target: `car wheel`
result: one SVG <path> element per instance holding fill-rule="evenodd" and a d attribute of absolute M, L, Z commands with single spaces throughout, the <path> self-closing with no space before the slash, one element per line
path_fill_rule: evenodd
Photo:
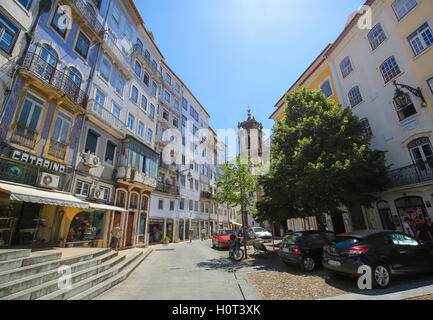
<path fill-rule="evenodd" d="M 303 269 L 309 272 L 313 271 L 315 269 L 316 265 L 316 264 L 313 258 L 309 257 L 305 257 L 302 262 Z"/>
<path fill-rule="evenodd" d="M 386 288 L 390 285 L 391 279 L 391 274 L 389 268 L 385 266 L 380 264 L 375 266 L 372 271 L 373 275 L 373 282 L 376 288 L 382 289 Z"/>

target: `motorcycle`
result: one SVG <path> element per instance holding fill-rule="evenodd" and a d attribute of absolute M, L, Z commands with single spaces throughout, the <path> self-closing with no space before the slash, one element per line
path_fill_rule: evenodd
<path fill-rule="evenodd" d="M 232 234 L 230 237 L 230 245 L 229 258 L 233 259 L 233 260 L 238 262 L 242 260 L 244 256 L 244 252 L 242 248 L 241 250 L 241 243 L 240 238 L 236 237 L 236 235 Z"/>

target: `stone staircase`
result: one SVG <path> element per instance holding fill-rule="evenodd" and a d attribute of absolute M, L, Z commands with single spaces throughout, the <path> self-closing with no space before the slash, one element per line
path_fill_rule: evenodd
<path fill-rule="evenodd" d="M 127 254 L 120 253 L 106 249 L 95 249 L 81 254 L 61 259 L 61 252 L 31 252 L 31 250 L 0 250 L 0 300 L 90 300 L 127 278 L 132 271 L 151 253 L 151 249 L 142 250 L 138 249 Z M 65 289 L 61 289 L 66 272 L 59 268 L 67 265 L 70 274 L 71 286 Z"/>

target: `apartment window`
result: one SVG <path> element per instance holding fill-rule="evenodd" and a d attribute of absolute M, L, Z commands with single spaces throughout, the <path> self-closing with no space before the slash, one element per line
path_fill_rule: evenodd
<path fill-rule="evenodd" d="M 170 102 L 170 96 L 169 92 L 165 90 L 165 99 L 169 104 Z"/>
<path fill-rule="evenodd" d="M 138 91 L 137 87 L 133 85 L 132 87 L 131 94 L 131 99 L 136 105 L 138 102 Z"/>
<path fill-rule="evenodd" d="M 163 109 L 163 113 L 162 114 L 164 120 L 165 118 L 165 120 L 169 121 L 169 112 L 165 109 Z"/>
<path fill-rule="evenodd" d="M 159 210 L 163 210 L 163 201 L 164 200 L 160 199 L 158 201 L 158 208 Z"/>
<path fill-rule="evenodd" d="M 147 137 L 146 141 L 149 143 L 153 143 L 152 142 L 153 131 L 150 129 L 148 129 L 147 133 Z"/>
<path fill-rule="evenodd" d="M 175 83 L 175 88 L 176 92 L 180 93 L 180 85 L 177 83 Z"/>
<path fill-rule="evenodd" d="M 121 110 L 118 106 L 113 103 L 112 114 L 118 119 L 120 119 L 120 110 Z"/>
<path fill-rule="evenodd" d="M 59 142 L 64 145 L 66 145 L 68 140 L 69 133 L 71 126 L 72 122 L 72 118 L 64 113 L 59 111 L 57 117 L 52 134 L 51 140 L 53 140 Z"/>
<path fill-rule="evenodd" d="M 109 202 L 110 196 L 110 188 L 101 186 L 99 188 L 102 192 L 103 193 L 103 197 L 104 201 Z"/>
<path fill-rule="evenodd" d="M 115 87 L 116 92 L 120 94 L 122 97 L 123 95 L 125 80 L 119 75 L 117 79 L 116 88 Z"/>
<path fill-rule="evenodd" d="M 173 126 L 177 128 L 178 128 L 178 119 L 175 117 L 173 117 Z"/>
<path fill-rule="evenodd" d="M 105 96 L 102 92 L 97 89 L 96 88 L 95 103 L 94 111 L 98 112 L 100 115 L 102 112 L 103 107 L 104 109 L 105 100 Z"/>
<path fill-rule="evenodd" d="M 147 98 L 143 95 L 142 94 L 141 101 L 141 107 L 145 112 L 147 109 Z"/>
<path fill-rule="evenodd" d="M 356 86 L 350 90 L 348 94 L 351 105 L 352 108 L 356 106 L 362 102 L 363 100 L 358 86 Z"/>
<path fill-rule="evenodd" d="M 182 98 L 182 108 L 186 110 L 187 110 L 188 103 L 186 99 L 184 98 Z"/>
<path fill-rule="evenodd" d="M 58 32 L 61 37 L 65 38 L 66 32 L 67 32 L 67 28 L 70 24 L 70 18 L 67 14 L 67 13 L 63 8 L 61 5 L 58 5 L 54 14 L 51 22 L 51 26 Z"/>
<path fill-rule="evenodd" d="M 174 106 L 176 110 L 179 110 L 179 102 L 176 100 L 174 100 Z"/>
<path fill-rule="evenodd" d="M 137 132 L 140 137 L 144 137 L 144 123 L 141 121 L 139 121 L 138 130 L 138 132 Z"/>
<path fill-rule="evenodd" d="M 422 171 L 427 169 L 427 165 L 430 171 L 433 166 L 433 150 L 430 141 L 429 137 L 424 137 L 417 139 L 408 144 L 408 148 L 412 156 L 413 161 L 417 166 L 418 170 Z"/>
<path fill-rule="evenodd" d="M 180 210 L 184 210 L 185 205 L 184 201 L 186 200 L 183 198 L 181 198 L 179 204 L 179 208 Z"/>
<path fill-rule="evenodd" d="M 399 107 L 395 106 L 397 113 L 399 117 L 400 121 L 402 121 L 416 114 L 417 112 L 415 107 L 410 97 L 410 101 L 406 106 L 402 107 Z"/>
<path fill-rule="evenodd" d="M 194 118 L 198 123 L 199 119 L 199 115 L 197 111 L 194 111 Z M 201 124 L 202 128 L 203 126 L 203 121 Z"/>
<path fill-rule="evenodd" d="M 373 136 L 373 133 L 370 125 L 368 119 L 365 118 L 365 119 L 360 120 L 363 126 L 363 138 L 369 138 Z"/>
<path fill-rule="evenodd" d="M 35 132 L 38 131 L 40 124 L 44 102 L 44 101 L 29 93 L 27 93 L 26 97 L 23 103 L 20 114 L 18 118 L 17 125 Z"/>
<path fill-rule="evenodd" d="M 426 23 L 418 29 L 415 33 L 408 37 L 408 39 L 413 51 L 414 51 L 415 55 L 418 55 L 424 51 L 431 46 L 432 46 L 433 42 L 433 35 L 431 29 L 427 23 Z"/>
<path fill-rule="evenodd" d="M 152 63 L 152 70 L 155 74 L 157 70 L 157 64 L 155 60 L 153 60 Z"/>
<path fill-rule="evenodd" d="M 18 28 L 9 21 L 6 17 L 1 14 L 0 15 L 0 48 L 4 51 L 9 54 L 12 52 L 13 48 L 19 34 L 19 28 Z"/>
<path fill-rule="evenodd" d="M 113 20 L 117 23 L 115 24 L 119 24 L 120 20 L 120 13 L 118 7 L 115 5 L 114 5 L 112 13 Z"/>
<path fill-rule="evenodd" d="M 328 80 L 326 80 L 320 87 L 321 91 L 325 94 L 325 96 L 327 99 L 333 95 L 333 93 L 330 81 Z"/>
<path fill-rule="evenodd" d="M 28 10 L 29 10 L 30 6 L 31 8 L 32 0 L 18 0 L 18 1 L 22 6 Z"/>
<path fill-rule="evenodd" d="M 105 154 L 104 161 L 108 164 L 113 166 L 115 153 L 116 148 L 116 144 L 110 141 L 107 141 L 106 149 Z"/>
<path fill-rule="evenodd" d="M 82 181 L 78 180 L 76 186 L 75 195 L 86 197 L 89 195 L 90 187 L 90 183 L 89 183 Z"/>
<path fill-rule="evenodd" d="M 81 32 L 80 31 L 75 47 L 75 51 L 79 53 L 82 57 L 86 59 L 88 54 L 88 52 L 90 45 L 90 40 Z"/>
<path fill-rule="evenodd" d="M 106 81 L 109 81 L 109 78 L 111 70 L 111 65 L 104 57 L 102 60 L 101 67 L 101 71 L 100 69 L 101 75 Z"/>
<path fill-rule="evenodd" d="M 195 180 L 195 188 L 198 192 L 199 188 L 199 184 L 198 180 Z"/>
<path fill-rule="evenodd" d="M 369 32 L 368 37 L 370 44 L 373 50 L 375 50 L 386 38 L 386 36 L 381 25 L 382 24 L 377 24 L 377 25 L 373 27 L 373 29 Z"/>
<path fill-rule="evenodd" d="M 140 79 L 141 75 L 141 68 L 142 70 L 141 64 L 137 61 L 136 60 L 135 67 L 135 72 L 136 74 Z"/>
<path fill-rule="evenodd" d="M 150 64 L 150 57 L 151 59 L 149 51 L 146 49 L 144 53 L 144 56 L 147 63 Z"/>
<path fill-rule="evenodd" d="M 198 212 L 198 201 L 195 201 L 194 204 L 194 211 L 197 212 Z"/>
<path fill-rule="evenodd" d="M 203 213 L 204 213 L 204 203 L 202 202 L 200 202 L 200 212 Z"/>
<path fill-rule="evenodd" d="M 185 165 L 186 164 L 186 160 L 185 155 L 182 155 L 182 165 Z"/>
<path fill-rule="evenodd" d="M 94 131 L 90 129 L 88 131 L 85 147 L 85 153 L 96 154 L 97 146 L 98 139 L 100 135 Z"/>
<path fill-rule="evenodd" d="M 155 97 L 157 94 L 157 86 L 155 82 L 153 80 L 152 85 L 152 92 Z"/>
<path fill-rule="evenodd" d="M 189 200 L 189 210 L 192 211 L 194 210 L 194 200 Z"/>
<path fill-rule="evenodd" d="M 174 211 L 175 201 L 170 201 L 170 211 Z"/>
<path fill-rule="evenodd" d="M 151 102 L 150 107 L 150 115 L 152 119 L 155 117 L 155 107 Z"/>
<path fill-rule="evenodd" d="M 198 129 L 194 124 L 193 126 L 193 134 L 195 135 L 197 133 Z"/>
<path fill-rule="evenodd" d="M 148 85 L 149 87 L 150 78 L 149 74 L 145 71 L 144 70 L 144 75 L 143 80 L 147 87 Z"/>
<path fill-rule="evenodd" d="M 345 78 L 353 71 L 353 70 L 350 59 L 351 58 L 347 57 L 343 59 L 343 60 L 340 64 L 340 68 L 344 79 Z"/>
<path fill-rule="evenodd" d="M 166 74 L 166 79 L 167 83 L 169 83 L 171 85 L 172 78 L 171 77 L 169 74 Z"/>
<path fill-rule="evenodd" d="M 194 180 L 192 179 L 189 180 L 190 188 L 192 191 L 194 188 Z"/>
<path fill-rule="evenodd" d="M 392 3 L 392 7 L 398 19 L 399 20 L 400 20 L 410 12 L 417 4 L 416 0 L 396 0 Z"/>
<path fill-rule="evenodd" d="M 391 57 L 385 61 L 380 67 L 381 72 L 383 76 L 385 83 L 387 83 L 401 73 L 400 69 L 394 57 Z"/>
<path fill-rule="evenodd" d="M 135 116 L 129 113 L 128 116 L 127 123 L 127 127 L 131 130 L 133 131 L 134 129 Z"/>
<path fill-rule="evenodd" d="M 181 122 L 182 122 L 182 126 L 185 127 L 186 127 L 186 123 L 187 119 L 184 115 L 182 115 Z"/>
<path fill-rule="evenodd" d="M 183 186 L 185 186 L 186 182 L 185 179 L 185 175 L 180 175 L 180 184 Z"/>

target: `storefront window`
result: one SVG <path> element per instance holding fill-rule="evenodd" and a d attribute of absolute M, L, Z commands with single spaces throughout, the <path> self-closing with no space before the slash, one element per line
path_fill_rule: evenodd
<path fill-rule="evenodd" d="M 98 240 L 103 238 L 104 227 L 105 223 L 105 211 L 99 211 L 91 212 L 85 211 L 76 215 L 71 224 L 69 232 L 67 238 L 67 242 L 72 242 L 87 241 Z"/>
<path fill-rule="evenodd" d="M 145 234 L 146 218 L 146 214 L 141 214 L 140 216 L 140 220 L 138 233 L 139 235 L 143 235 Z"/>
<path fill-rule="evenodd" d="M 179 221 L 179 238 L 180 240 L 184 240 L 184 220 L 182 219 L 180 220 Z"/>
<path fill-rule="evenodd" d="M 396 207 L 402 223 L 407 219 L 408 219 L 407 223 L 414 229 L 414 224 L 416 219 L 420 219 L 422 222 L 426 218 L 427 214 L 426 215 L 426 210 L 422 197 L 406 197 L 405 198 L 401 198 L 395 201 Z"/>

